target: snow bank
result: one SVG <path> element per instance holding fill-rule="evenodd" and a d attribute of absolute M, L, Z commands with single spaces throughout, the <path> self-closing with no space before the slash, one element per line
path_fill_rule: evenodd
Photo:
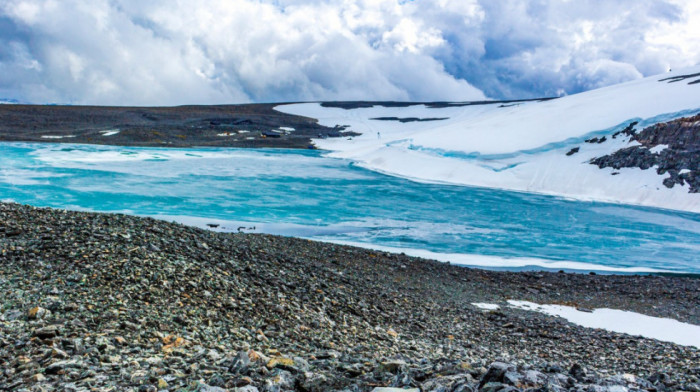
<path fill-rule="evenodd" d="M 482 310 L 496 310 L 500 308 L 500 306 L 496 304 L 484 303 L 472 303 L 470 304 Z"/>
<path fill-rule="evenodd" d="M 633 121 L 640 121 L 638 128 L 700 112 L 700 84 L 688 85 L 689 79 L 671 83 L 659 80 L 672 76 L 700 72 L 700 67 L 644 79 L 548 101 L 535 101 L 504 105 L 499 103 L 438 108 L 415 105 L 404 107 L 375 107 L 353 109 L 327 108 L 315 103 L 283 105 L 275 107 L 278 111 L 315 118 L 325 126 L 347 125 L 349 130 L 363 134 L 350 140 L 335 138 L 314 140 L 317 147 L 331 151 L 330 156 L 351 159 L 363 167 L 387 174 L 424 182 L 477 186 L 549 194 L 578 199 L 644 205 L 696 212 L 700 212 L 700 194 L 688 194 L 688 188 L 677 185 L 671 190 L 663 185 L 663 179 L 669 175 L 658 175 L 654 169 L 601 169 L 587 162 L 592 158 L 609 154 L 621 148 L 634 145 L 624 134 L 612 140 L 611 134 L 624 128 Z M 446 118 L 442 120 L 406 122 L 375 120 L 382 117 Z M 605 143 L 585 143 L 586 138 L 607 135 Z M 579 146 L 579 152 L 566 155 L 571 149 Z"/>
<path fill-rule="evenodd" d="M 604 308 L 596 309 L 591 312 L 580 311 L 573 307 L 558 305 L 541 305 L 530 302 L 509 300 L 508 303 L 513 307 L 526 310 L 536 311 L 550 315 L 562 317 L 575 324 L 590 328 L 598 328 L 621 333 L 670 342 L 682 345 L 700 347 L 700 326 L 681 322 L 673 319 L 653 317 L 633 312 Z"/>
<path fill-rule="evenodd" d="M 72 138 L 77 137 L 74 135 L 42 135 L 41 138 L 46 139 L 57 139 Z"/>

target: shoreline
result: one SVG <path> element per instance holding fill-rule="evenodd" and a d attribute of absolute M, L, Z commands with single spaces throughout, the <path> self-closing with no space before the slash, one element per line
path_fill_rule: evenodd
<path fill-rule="evenodd" d="M 11 199 L 0 199 L 0 203 L 9 203 L 30 205 L 34 207 L 103 214 L 124 214 L 137 217 L 154 219 L 169 223 L 174 223 L 222 234 L 233 234 L 237 233 L 271 235 L 310 241 L 361 248 L 366 250 L 406 255 L 412 257 L 439 262 L 466 268 L 508 272 L 535 272 L 612 275 L 642 275 L 677 277 L 700 279 L 700 273 L 695 272 L 667 270 L 648 267 L 620 266 L 612 266 L 579 261 L 552 259 L 534 256 L 509 256 L 473 253 L 445 253 L 417 248 L 398 247 L 378 244 L 318 238 L 275 227 L 275 224 L 252 221 L 230 221 L 222 219 L 180 215 L 136 214 L 131 211 L 119 210 L 114 211 L 64 207 L 47 205 L 35 205 Z"/>
<path fill-rule="evenodd" d="M 436 180 L 427 180 L 416 177 L 407 176 L 366 166 L 349 158 L 333 156 L 334 151 L 317 148 L 311 148 L 307 145 L 285 146 L 273 146 L 267 145 L 259 146 L 237 145 L 230 146 L 226 145 L 188 145 L 184 146 L 166 145 L 142 145 L 98 143 L 91 142 L 77 143 L 70 141 L 44 140 L 40 141 L 34 140 L 4 140 L 0 139 L 0 143 L 57 144 L 70 146 L 71 145 L 96 146 L 153 149 L 153 148 L 176 149 L 236 149 L 240 150 L 255 149 L 264 149 L 295 152 L 311 150 L 324 155 L 330 159 L 336 159 L 348 162 L 356 167 L 385 176 L 402 179 L 419 184 L 448 186 L 453 187 L 467 187 L 488 190 L 493 190 L 550 197 L 564 200 L 588 203 L 598 203 L 606 205 L 614 205 L 638 207 L 673 212 L 700 215 L 698 211 L 659 205 L 639 203 L 630 201 L 622 201 L 611 198 L 598 198 L 587 195 L 580 196 L 555 192 L 531 190 L 494 186 L 488 186 Z"/>
<path fill-rule="evenodd" d="M 624 275 L 652 275 L 681 276 L 691 278 L 700 278 L 700 273 L 686 272 L 679 272 L 641 267 L 610 267 L 600 264 L 562 260 L 554 260 L 532 257 L 509 257 L 493 255 L 450 253 L 442 253 L 416 248 L 405 248 L 386 246 L 376 244 L 337 240 L 327 240 L 282 233 L 259 231 L 253 232 L 242 230 L 247 234 L 257 234 L 276 235 L 285 237 L 303 239 L 312 241 L 360 248 L 372 251 L 385 252 L 396 254 L 404 254 L 411 257 L 437 261 L 450 265 L 495 271 L 514 272 L 544 272 L 557 273 L 561 271 L 568 273 Z M 239 221 L 227 222 L 223 220 L 187 216 L 149 215 L 137 215 L 145 218 L 149 217 L 167 222 L 172 222 L 219 233 L 239 233 L 232 228 L 240 224 L 258 227 L 260 223 Z M 496 259 L 505 262 L 520 262 L 519 264 L 513 263 L 509 265 L 498 265 Z M 229 229 L 220 225 L 234 223 Z M 470 258 L 474 263 L 468 263 Z M 523 264 L 530 262 L 534 264 Z"/>
<path fill-rule="evenodd" d="M 261 390 L 280 379 L 292 380 L 283 390 L 339 390 L 354 386 L 363 391 L 382 386 L 426 387 L 449 384 L 445 371 L 471 385 L 490 382 L 509 383 L 502 377 L 493 378 L 494 361 L 507 362 L 515 375 L 535 371 L 545 376 L 538 385 L 563 377 L 562 391 L 590 385 L 633 385 L 625 380 L 622 384 L 604 384 L 615 374 L 630 373 L 637 384 L 667 381 L 666 390 L 696 389 L 700 351 L 695 348 L 578 326 L 550 316 L 503 306 L 497 310 L 482 311 L 472 303 L 505 304 L 509 300 L 568 305 L 583 309 L 614 308 L 700 325 L 700 279 L 641 275 L 591 275 L 542 272 L 504 272 L 473 269 L 391 253 L 271 235 L 218 233 L 158 220 L 123 215 L 66 211 L 0 203 L 0 289 L 7 294 L 0 305 L 0 364 L 11 371 L 0 374 L 0 385 L 17 387 L 34 385 L 59 386 L 68 383 L 135 390 L 165 383 L 173 390 L 201 382 L 225 391 L 248 386 Z M 579 375 L 577 368 L 585 369 L 588 378 Z M 248 361 L 244 371 L 235 365 Z M 431 370 L 440 363 L 444 370 Z"/>
<path fill-rule="evenodd" d="M 515 188 L 511 188 L 504 186 L 490 186 L 475 184 L 466 184 L 458 182 L 454 182 L 437 180 L 429 180 L 393 172 L 373 167 L 354 161 L 350 158 L 333 156 L 334 151 L 319 149 L 321 151 L 328 152 L 328 158 L 348 160 L 358 167 L 387 176 L 395 177 L 422 184 L 452 186 L 457 186 L 497 190 L 527 194 L 539 195 L 558 198 L 564 200 L 570 200 L 580 202 L 597 203 L 628 206 L 633 206 L 685 213 L 700 215 L 700 210 L 695 210 L 676 208 L 660 205 L 648 204 L 630 201 L 621 201 L 613 198 L 597 197 L 589 195 L 579 195 L 562 193 L 553 191 L 533 190 L 526 190 Z"/>
<path fill-rule="evenodd" d="M 230 214 L 219 211 L 222 205 L 226 205 L 227 199 L 219 199 L 220 204 L 218 208 L 201 209 L 189 207 L 183 210 L 175 205 L 171 207 L 149 208 L 145 210 L 129 206 L 129 202 L 115 203 L 105 203 L 95 199 L 91 202 L 79 202 L 80 194 L 68 196 L 74 192 L 62 193 L 71 187 L 66 188 L 66 183 L 60 179 L 68 174 L 60 171 L 56 172 L 52 167 L 79 165 L 83 169 L 91 170 L 95 169 L 111 171 L 113 168 L 111 163 L 103 164 L 99 166 L 101 162 L 139 162 L 147 170 L 151 163 L 145 160 L 152 159 L 172 162 L 157 162 L 152 165 L 178 165 L 181 159 L 189 166 L 194 168 L 198 159 L 202 160 L 211 157 L 224 158 L 230 155 L 238 158 L 230 163 L 216 166 L 225 160 L 205 161 L 199 165 L 205 168 L 204 172 L 211 172 L 213 167 L 222 167 L 224 177 L 231 174 L 225 170 L 229 167 L 235 167 L 239 172 L 241 167 L 250 167 L 254 169 L 261 165 L 254 163 L 245 166 L 247 162 L 256 162 L 250 158 L 260 156 L 264 157 L 275 156 L 281 163 L 276 169 L 285 170 L 300 158 L 302 162 L 325 162 L 320 151 L 313 151 L 277 150 L 272 151 L 239 149 L 234 150 L 215 148 L 211 150 L 204 149 L 195 151 L 183 150 L 169 150 L 155 149 L 139 147 L 128 148 L 114 147 L 97 147 L 89 145 L 73 145 L 53 144 L 48 146 L 20 143 L 2 144 L 3 151 L 9 151 L 6 166 L 4 186 L 6 196 L 14 196 L 15 201 L 41 206 L 59 208 L 68 208 L 82 210 L 79 206 L 86 207 L 96 212 L 123 212 L 135 214 L 150 214 L 155 217 L 159 214 L 179 214 L 183 216 L 172 215 L 161 219 L 174 220 L 186 223 L 193 222 L 196 226 L 205 228 L 207 223 L 215 223 L 234 231 L 237 227 L 245 225 L 252 226 L 257 224 L 258 232 L 310 238 L 317 237 L 323 237 L 327 240 L 341 239 L 350 240 L 357 238 L 371 241 L 374 237 L 368 236 L 342 235 L 344 229 L 351 233 L 355 226 L 370 230 L 361 223 L 355 223 L 352 216 L 344 216 L 341 223 L 350 222 L 347 226 L 338 222 L 326 224 L 324 220 L 308 221 L 290 220 L 287 215 L 279 215 L 287 219 L 279 218 L 283 222 L 296 221 L 298 225 L 282 223 L 275 223 L 268 219 L 256 216 L 255 211 L 242 214 L 234 213 Z M 652 257 L 648 258 L 646 263 L 637 263 L 634 257 L 627 255 L 621 260 L 617 260 L 617 255 L 610 252 L 603 254 L 604 258 L 598 258 L 594 256 L 598 246 L 592 246 L 588 252 L 579 252 L 574 248 L 569 248 L 569 251 L 549 252 L 538 252 L 538 249 L 524 249 L 520 252 L 510 251 L 506 244 L 500 243 L 498 248 L 488 243 L 476 250 L 471 250 L 448 244 L 447 247 L 435 245 L 429 242 L 399 241 L 392 241 L 388 238 L 380 238 L 374 245 L 366 244 L 353 244 L 368 248 L 375 248 L 379 246 L 398 246 L 398 249 L 386 249 L 397 254 L 403 252 L 411 255 L 468 265 L 482 267 L 497 267 L 502 266 L 514 269 L 535 265 L 544 268 L 556 271 L 560 269 L 567 270 L 571 269 L 600 272 L 607 270 L 614 269 L 613 273 L 652 273 L 663 272 L 661 261 L 669 261 L 665 269 L 677 272 L 697 273 L 692 253 L 679 254 L 681 258 L 660 258 L 656 260 Z M 635 225 L 637 221 L 646 222 L 657 222 L 664 226 L 660 226 L 654 231 L 663 232 L 666 226 L 677 229 L 670 229 L 677 235 L 676 242 L 682 238 L 687 246 L 692 246 L 697 236 L 693 234 L 684 234 L 688 232 L 693 233 L 697 232 L 697 216 L 691 213 L 680 213 L 660 211 L 654 209 L 629 207 L 622 209 L 612 204 L 584 202 L 580 203 L 573 203 L 559 202 L 557 198 L 547 196 L 531 195 L 535 202 L 546 206 L 555 203 L 563 207 L 579 208 L 586 211 L 590 210 L 597 214 L 613 215 L 611 224 L 615 224 L 617 214 L 636 217 L 628 224 Z M 502 197 L 494 197 L 495 201 L 512 197 L 519 198 L 518 194 L 529 195 L 521 192 L 513 193 L 480 189 L 464 190 L 436 187 L 447 192 L 467 192 L 478 191 L 482 196 L 475 196 L 480 199 L 502 193 Z M 44 201 L 39 198 L 30 197 L 34 194 L 54 194 L 66 194 L 64 197 L 76 198 L 73 204 L 61 203 L 61 198 L 48 199 Z M 381 175 L 376 175 L 376 182 L 381 183 L 394 181 L 405 187 L 416 187 L 416 189 L 431 189 L 431 186 L 424 187 Z M 328 160 L 328 164 L 337 165 L 354 172 L 364 173 L 369 175 L 373 173 L 361 168 L 354 168 L 345 161 Z M 19 159 L 16 168 L 40 167 L 41 171 L 34 172 L 12 171 L 11 168 L 15 167 L 13 160 L 15 156 L 24 157 Z M 46 184 L 39 193 L 35 192 L 40 188 L 34 188 L 30 185 L 13 187 L 13 176 L 18 179 L 17 184 L 27 183 Z M 486 221 L 472 221 L 471 225 L 475 227 L 488 227 L 490 223 Z M 142 194 L 156 194 L 144 187 L 140 186 Z M 235 186 L 226 188 L 235 197 L 237 191 Z M 104 197 L 111 197 L 110 187 L 106 187 Z M 338 231 L 341 235 L 333 235 L 327 236 L 324 232 Z M 425 205 L 417 204 L 410 210 L 420 210 Z M 54 180 L 50 178 L 51 173 L 58 173 L 60 177 Z M 429 253 L 425 250 L 411 249 L 423 247 L 436 253 Z M 306 175 L 317 175 L 314 173 L 327 173 L 314 170 Z M 570 212 L 565 209 L 559 209 L 564 215 Z M 238 224 L 235 219 L 250 221 Z M 67 164 L 61 162 L 71 162 L 75 159 L 79 163 Z M 422 220 L 431 219 L 430 215 L 421 217 Z M 88 181 L 86 189 L 91 189 L 91 181 Z M 575 238 L 574 232 L 570 231 L 569 237 Z M 235 181 L 235 177 L 230 177 L 227 182 Z M 245 170 L 249 179 L 252 172 Z M 653 242 L 662 248 L 665 244 Z M 623 246 L 615 251 L 619 252 L 627 246 Z M 167 189 L 163 189 L 158 194 L 162 192 L 171 192 Z M 157 198 L 153 202 L 164 202 Z M 295 216 L 294 211 L 290 210 L 291 216 Z M 571 228 L 562 226 L 563 231 Z M 448 207 L 451 202 L 446 198 Z M 295 199 L 295 195 L 286 195 Z M 238 203 L 247 203 L 244 199 Z M 239 211 L 243 206 L 235 207 Z M 640 270 L 639 266 L 648 267 Z M 322 164 L 316 165 L 320 167 L 326 167 Z M 334 172 L 338 178 L 343 177 Z M 368 225 L 374 227 L 376 222 Z M 143 181 L 137 177 L 135 181 Z M 380 204 L 374 202 L 366 204 Z M 323 218 L 323 214 L 316 217 Z M 457 225 L 463 223 L 458 220 Z M 207 218 L 198 219 L 198 216 Z M 453 229 L 449 227 L 442 230 Z M 472 218 L 478 219 L 479 215 Z M 303 176 L 303 170 L 299 174 Z M 178 190 L 172 190 L 176 194 Z M 610 209 L 610 213 L 604 212 Z M 227 218 L 234 221 L 226 221 Z M 420 236 L 420 232 L 415 233 Z M 416 226 L 419 231 L 420 227 Z"/>

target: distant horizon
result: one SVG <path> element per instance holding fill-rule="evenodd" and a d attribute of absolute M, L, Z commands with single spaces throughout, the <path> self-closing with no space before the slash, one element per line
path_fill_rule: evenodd
<path fill-rule="evenodd" d="M 197 103 L 153 104 L 155 105 L 143 104 L 131 104 L 127 103 L 117 104 L 73 103 L 64 103 L 58 102 L 42 103 L 21 101 L 14 98 L 0 97 L 0 105 L 4 104 L 8 104 L 40 106 L 85 106 L 108 107 L 150 107 L 155 108 L 159 107 L 200 106 L 227 106 L 250 105 L 267 105 L 305 103 L 361 102 L 370 103 L 405 103 L 420 104 L 443 103 L 464 103 L 485 102 L 498 103 L 521 102 L 557 99 L 588 92 L 603 88 L 635 81 L 636 79 L 617 83 L 607 86 L 603 86 L 570 94 L 559 96 L 546 96 L 526 98 L 514 98 L 510 99 L 488 98 L 465 100 L 447 100 L 443 99 L 427 100 L 403 100 L 389 99 L 385 100 L 365 99 L 343 99 L 321 100 L 298 100 L 276 101 L 246 102 Z M 662 76 L 666 73 L 676 73 L 681 74 L 700 68 L 700 63 L 693 66 L 685 67 L 675 70 L 670 69 L 664 73 L 657 74 L 646 76 L 645 78 L 658 76 Z"/>
<path fill-rule="evenodd" d="M 70 105 L 162 106 L 305 101 L 459 101 L 531 99 L 569 95 L 700 64 L 700 3 L 689 0 L 667 0 L 560 2 L 555 0 L 507 2 L 472 0 L 435 2 L 399 0 L 360 1 L 246 0 L 183 2 L 152 1 L 145 4 L 126 0 L 104 2 L 28 0 L 5 0 L 0 3 L 0 97 L 33 104 L 56 103 Z"/>
<path fill-rule="evenodd" d="M 563 97 L 538 97 L 540 98 L 516 99 L 510 99 L 506 100 L 500 99 L 491 99 L 487 98 L 482 100 L 458 101 L 435 100 L 431 101 L 413 101 L 391 100 L 365 100 L 361 99 L 349 100 L 337 99 L 339 100 L 320 100 L 298 101 L 277 101 L 261 102 L 231 103 L 215 103 L 207 104 L 187 103 L 168 105 L 131 105 L 127 104 L 107 105 L 103 105 L 86 103 L 82 104 L 60 103 L 56 102 L 48 103 L 38 103 L 24 102 L 14 99 L 0 98 L 0 104 L 40 106 L 81 106 L 120 107 L 168 107 L 191 106 L 227 106 L 250 105 L 269 105 L 307 103 L 334 103 L 351 102 L 374 103 L 398 103 L 423 104 L 446 103 L 454 104 L 467 103 L 476 103 L 480 102 L 497 103 L 522 102 L 557 99 Z"/>

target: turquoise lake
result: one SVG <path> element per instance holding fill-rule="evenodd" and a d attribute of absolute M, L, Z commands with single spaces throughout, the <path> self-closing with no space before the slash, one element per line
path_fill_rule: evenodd
<path fill-rule="evenodd" d="M 619 272 L 668 271 L 683 273 L 700 273 L 700 215 L 659 209 L 568 200 L 547 196 L 480 188 L 422 184 L 379 174 L 356 167 L 347 161 L 327 158 L 317 151 L 236 149 L 166 149 L 56 144 L 0 143 L 0 199 L 39 206 L 152 216 L 206 227 L 207 223 L 218 225 L 217 230 L 273 233 L 394 250 L 420 255 L 436 253 L 443 259 L 462 264 L 496 268 L 520 269 L 535 265 L 539 268 L 593 270 Z"/>

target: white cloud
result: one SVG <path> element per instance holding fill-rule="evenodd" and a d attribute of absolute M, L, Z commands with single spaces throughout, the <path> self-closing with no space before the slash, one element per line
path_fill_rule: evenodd
<path fill-rule="evenodd" d="M 696 42 L 699 7 L 691 1 L 667 0 L 564 2 L 559 1 L 415 0 L 331 0 L 327 1 L 267 0 L 138 1 L 134 0 L 0 0 L 0 95 L 26 101 L 107 104 L 144 104 L 229 103 L 258 101 L 361 99 L 431 100 L 474 100 L 486 96 L 513 98 L 576 92 L 700 62 L 700 51 Z"/>
<path fill-rule="evenodd" d="M 504 1 L 490 2 L 480 0 L 485 16 L 484 22 L 478 26 L 475 32 L 468 32 L 470 40 L 476 34 L 486 50 L 482 56 L 464 55 L 459 50 L 440 55 L 439 59 L 447 65 L 450 72 L 465 78 L 492 96 L 528 96 L 555 95 L 558 90 L 573 93 L 608 84 L 667 71 L 669 67 L 679 68 L 700 63 L 700 51 L 683 50 L 684 47 L 697 47 L 692 33 L 700 21 L 700 10 L 690 1 L 641 0 L 635 1 Z M 460 31 L 459 26 L 450 26 L 449 31 Z M 457 34 L 455 41 L 460 43 L 464 36 Z"/>
<path fill-rule="evenodd" d="M 434 28 L 423 29 L 414 21 L 410 19 L 402 19 L 392 30 L 384 33 L 382 37 L 382 42 L 389 45 L 397 51 L 408 51 L 412 53 L 419 53 L 426 48 L 437 47 L 445 44 L 440 31 Z"/>

